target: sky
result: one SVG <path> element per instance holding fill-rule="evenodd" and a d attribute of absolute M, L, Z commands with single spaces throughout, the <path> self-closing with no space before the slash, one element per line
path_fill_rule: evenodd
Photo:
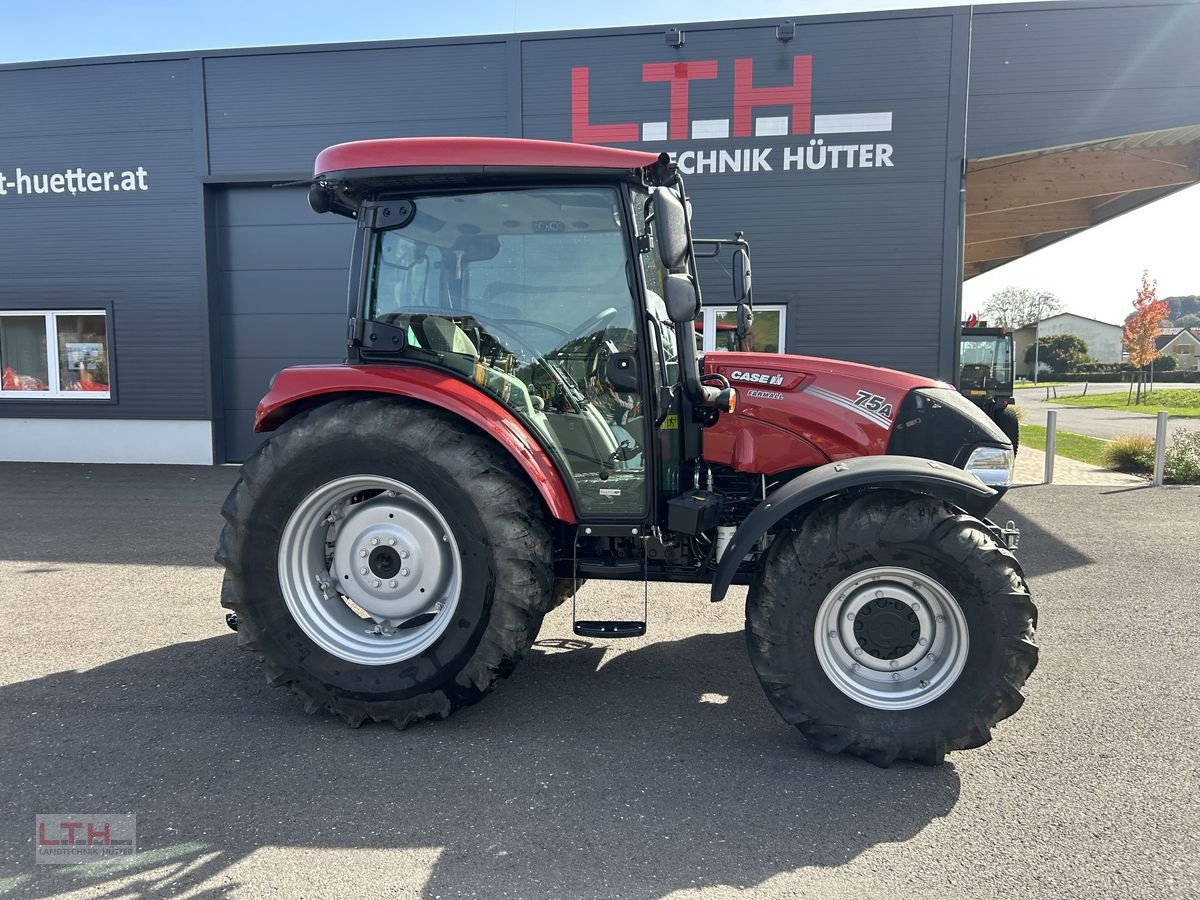
<path fill-rule="evenodd" d="M 381 40 L 704 21 L 734 18 L 781 17 L 917 7 L 961 5 L 953 0 L 742 0 L 738 3 L 709 0 L 660 0 L 652 5 L 640 0 L 609 0 L 603 3 L 571 3 L 560 0 L 459 0 L 441 4 L 407 0 L 357 0 L 343 7 L 313 0 L 62 0 L 53 3 L 0 0 L 4 26 L 0 31 L 0 62 L 8 62 L 216 48 Z M 965 282 L 964 314 L 980 310 L 987 296 L 1009 284 L 1052 291 L 1063 300 L 1068 311 L 1112 322 L 1123 321 L 1145 268 L 1159 281 L 1159 296 L 1200 293 L 1200 253 L 1196 253 L 1196 223 L 1200 221 L 1200 185 L 1178 193 Z"/>

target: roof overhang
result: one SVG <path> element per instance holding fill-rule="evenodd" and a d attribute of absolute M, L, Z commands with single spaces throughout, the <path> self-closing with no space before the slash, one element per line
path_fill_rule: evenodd
<path fill-rule="evenodd" d="M 971 277 L 1200 181 L 1200 124 L 1033 152 L 969 161 L 967 167 L 964 278 Z"/>

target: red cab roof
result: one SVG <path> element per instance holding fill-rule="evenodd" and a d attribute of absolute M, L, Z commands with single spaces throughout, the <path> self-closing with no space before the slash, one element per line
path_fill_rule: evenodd
<path fill-rule="evenodd" d="M 368 140 L 339 144 L 323 150 L 317 157 L 314 168 L 314 177 L 358 171 L 470 169 L 479 170 L 532 170 L 554 168 L 593 170 L 640 170 L 660 162 L 660 155 L 643 151 L 552 141 L 511 138 L 481 137 L 422 137 Z"/>

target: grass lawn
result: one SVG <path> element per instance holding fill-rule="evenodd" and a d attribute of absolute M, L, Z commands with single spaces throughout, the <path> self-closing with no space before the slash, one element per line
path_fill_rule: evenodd
<path fill-rule="evenodd" d="M 1082 407 L 1117 409 L 1149 414 L 1165 409 L 1173 417 L 1200 417 L 1200 389 L 1172 388 L 1155 390 L 1143 396 L 1143 402 L 1139 405 L 1127 404 L 1128 392 L 1102 393 L 1085 396 L 1062 398 L 1050 401 L 1068 405 Z"/>
<path fill-rule="evenodd" d="M 1065 386 L 1069 384 L 1078 384 L 1078 382 L 1050 381 L 1044 381 L 1039 383 L 1027 382 L 1019 382 L 1013 385 L 1015 390 L 1050 387 Z"/>
<path fill-rule="evenodd" d="M 1105 450 L 1109 442 L 1103 439 L 1066 432 L 1059 430 L 1056 433 L 1056 455 L 1107 468 L 1108 464 L 1105 455 Z M 1020 424 L 1021 446 L 1042 450 L 1046 450 L 1046 428 L 1042 426 Z"/>

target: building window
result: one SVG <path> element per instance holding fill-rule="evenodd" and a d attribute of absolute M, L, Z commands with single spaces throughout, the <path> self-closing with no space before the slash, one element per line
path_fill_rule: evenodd
<path fill-rule="evenodd" d="M 77 310 L 73 311 L 0 311 L 0 398 L 29 399 L 111 399 L 110 356 L 106 313 L 101 310 Z"/>
<path fill-rule="evenodd" d="M 1190 355 L 1193 351 L 1193 345 L 1186 343 L 1181 343 L 1178 348 L 1178 354 L 1183 355 Z"/>
<path fill-rule="evenodd" d="M 744 349 L 748 351 L 784 353 L 786 326 L 786 307 L 755 305 L 754 318 Z M 706 306 L 696 322 L 697 333 L 702 337 L 702 350 L 707 351 L 732 351 L 736 349 L 735 340 L 737 321 L 736 306 Z"/>

